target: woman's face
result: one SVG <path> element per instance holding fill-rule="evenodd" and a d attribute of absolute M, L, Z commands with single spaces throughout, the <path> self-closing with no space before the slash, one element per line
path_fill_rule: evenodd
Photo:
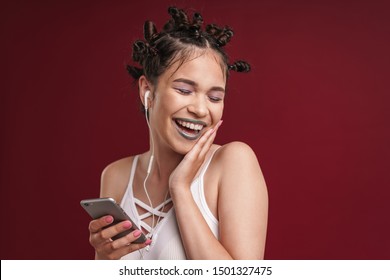
<path fill-rule="evenodd" d="M 201 55 L 197 52 L 189 59 L 179 66 L 180 62 L 176 62 L 161 75 L 156 86 L 153 90 L 153 99 L 149 110 L 151 126 L 155 143 L 167 147 L 180 154 L 186 154 L 193 146 L 203 133 L 218 123 L 221 118 L 223 113 L 226 81 L 225 75 L 220 63 L 220 59 L 214 51 L 209 50 Z"/>

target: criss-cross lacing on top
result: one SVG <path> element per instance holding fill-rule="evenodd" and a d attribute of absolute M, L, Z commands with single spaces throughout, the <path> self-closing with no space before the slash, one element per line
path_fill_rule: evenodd
<path fill-rule="evenodd" d="M 152 238 L 152 237 L 157 226 L 160 220 L 164 218 L 167 214 L 167 212 L 164 212 L 164 208 L 173 200 L 171 198 L 167 199 L 159 205 L 157 207 L 153 208 L 140 200 L 134 197 L 134 202 L 138 207 L 142 209 L 147 212 L 140 214 L 139 213 L 140 226 L 147 232 L 147 237 Z M 153 218 L 152 225 L 147 224 L 144 220 L 152 216 Z M 158 217 L 156 223 L 155 220 L 156 216 L 157 217 Z"/>

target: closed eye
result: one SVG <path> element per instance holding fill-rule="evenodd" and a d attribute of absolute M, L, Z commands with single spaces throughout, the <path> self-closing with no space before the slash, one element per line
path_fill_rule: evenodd
<path fill-rule="evenodd" d="M 209 99 L 213 102 L 218 102 L 222 101 L 222 98 L 210 96 Z"/>
<path fill-rule="evenodd" d="M 180 93 L 180 94 L 187 95 L 191 93 L 191 91 L 189 90 L 184 89 L 180 88 L 176 88 L 174 89 Z"/>

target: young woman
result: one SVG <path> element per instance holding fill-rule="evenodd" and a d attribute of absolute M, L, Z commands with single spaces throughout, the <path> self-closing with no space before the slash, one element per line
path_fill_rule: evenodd
<path fill-rule="evenodd" d="M 101 197 L 111 197 L 117 200 L 140 229 L 116 240 L 110 238 L 132 226 L 129 220 L 112 226 L 113 219 L 110 215 L 91 221 L 89 227 L 91 245 L 96 249 L 96 259 L 262 259 L 264 255 L 268 210 L 268 199 L 266 185 L 255 154 L 249 146 L 240 142 L 234 142 L 221 146 L 212 143 L 222 122 L 226 84 L 230 69 L 246 73 L 250 68 L 246 62 L 239 61 L 230 65 L 223 48 L 234 33 L 228 28 L 209 25 L 202 29 L 203 18 L 196 12 L 191 20 L 183 10 L 171 7 L 167 10 L 172 17 L 159 33 L 152 22 L 146 22 L 144 31 L 145 41 L 136 41 L 133 46 L 133 59 L 142 67 L 128 66 L 128 71 L 138 82 L 140 99 L 145 109 L 145 116 L 150 129 L 150 150 L 144 153 L 119 160 L 111 164 L 103 171 L 101 185 Z M 133 243 L 143 233 L 148 236 L 147 242 L 141 244 Z"/>

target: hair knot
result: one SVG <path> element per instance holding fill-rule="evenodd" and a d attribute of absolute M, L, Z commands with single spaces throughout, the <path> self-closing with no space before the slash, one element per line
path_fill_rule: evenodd
<path fill-rule="evenodd" d="M 233 64 L 228 66 L 229 70 L 232 70 L 238 72 L 249 72 L 251 69 L 250 64 L 244 61 L 240 60 L 233 63 Z"/>
<path fill-rule="evenodd" d="M 142 65 L 147 57 L 149 56 L 153 56 L 157 55 L 157 49 L 149 44 L 139 40 L 137 40 L 133 45 L 133 52 L 132 56 L 134 61 L 137 62 Z"/>
<path fill-rule="evenodd" d="M 180 28 L 183 27 L 188 27 L 189 23 L 187 15 L 184 11 L 183 9 L 179 9 L 175 7 L 169 7 L 168 10 L 168 12 L 172 17 L 176 26 Z"/>

